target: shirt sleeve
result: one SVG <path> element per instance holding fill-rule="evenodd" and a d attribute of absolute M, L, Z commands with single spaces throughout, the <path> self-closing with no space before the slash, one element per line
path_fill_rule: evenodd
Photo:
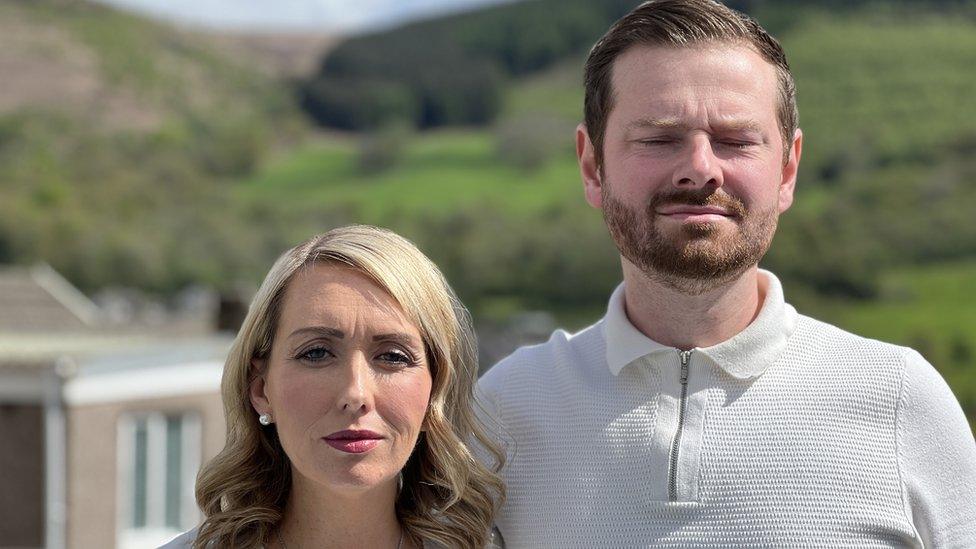
<path fill-rule="evenodd" d="M 976 440 L 957 400 L 946 383 L 933 366 L 914 350 L 908 350 L 905 357 L 906 363 L 898 414 L 898 433 L 899 457 L 905 488 L 907 510 L 926 548 L 952 548 L 973 547 L 976 542 Z"/>
<path fill-rule="evenodd" d="M 507 429 L 502 421 L 494 395 L 494 388 L 491 382 L 483 377 L 477 384 L 475 388 L 475 411 L 486 436 L 497 444 L 499 448 L 506 457 L 505 462 L 510 456 L 512 443 Z M 475 455 L 487 466 L 493 469 L 498 465 L 497 461 L 488 449 L 479 444 L 475 444 Z"/>

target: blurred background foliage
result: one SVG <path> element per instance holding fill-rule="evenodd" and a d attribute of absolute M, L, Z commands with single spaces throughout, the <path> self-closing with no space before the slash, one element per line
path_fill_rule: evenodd
<path fill-rule="evenodd" d="M 0 59 L 18 59 L 50 84 L 40 89 L 0 84 L 0 263 L 48 262 L 87 292 L 114 285 L 142 288 L 165 300 L 192 283 L 228 290 L 243 282 L 256 285 L 278 252 L 313 233 L 354 221 L 388 226 L 413 239 L 441 266 L 480 322 L 500 322 L 526 310 L 551 310 L 561 324 L 574 329 L 597 318 L 620 275 L 616 255 L 599 216 L 582 201 L 573 148 L 573 130 L 582 113 L 581 65 L 588 48 L 610 23 L 636 4 L 625 0 L 539 0 L 512 3 L 349 38 L 331 49 L 312 75 L 284 80 L 259 69 L 245 53 L 215 46 L 208 38 L 83 2 L 42 0 L 0 2 Z M 976 1 L 863 2 L 816 0 L 787 3 L 755 0 L 729 3 L 752 14 L 783 41 L 796 76 L 805 150 L 795 205 L 782 219 L 772 251 L 762 264 L 782 276 L 789 299 L 802 311 L 859 333 L 916 347 L 938 367 L 958 395 L 971 421 L 976 419 L 976 222 Z"/>

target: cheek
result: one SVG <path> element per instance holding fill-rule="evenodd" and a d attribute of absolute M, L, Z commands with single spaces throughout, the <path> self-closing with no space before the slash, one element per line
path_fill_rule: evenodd
<path fill-rule="evenodd" d="M 416 434 L 421 429 L 428 407 L 432 383 L 429 373 L 413 376 L 408 379 L 400 379 L 383 386 L 383 395 L 378 395 L 377 406 L 381 414 L 398 432 Z"/>
<path fill-rule="evenodd" d="M 281 410 L 281 415 L 291 416 L 293 422 L 301 422 L 312 421 L 325 413 L 335 399 L 335 391 L 336 383 L 326 376 L 318 375 L 301 375 L 305 372 L 297 372 L 293 371 L 275 378 L 271 398 L 277 400 L 275 408 Z"/>
<path fill-rule="evenodd" d="M 779 167 L 760 164 L 739 162 L 739 163 L 729 164 L 725 174 L 725 191 L 745 202 L 747 208 L 757 209 L 778 209 L 781 173 Z"/>
<path fill-rule="evenodd" d="M 632 207 L 638 207 L 646 204 L 652 195 L 660 191 L 659 173 L 651 166 L 644 162 L 631 161 L 627 162 L 622 162 L 612 165 L 612 169 L 607 170 L 604 175 L 605 184 L 602 191 L 609 192 L 610 196 L 619 202 Z"/>

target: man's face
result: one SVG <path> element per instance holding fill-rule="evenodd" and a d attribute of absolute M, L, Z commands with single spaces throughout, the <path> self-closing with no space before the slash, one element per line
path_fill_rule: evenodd
<path fill-rule="evenodd" d="M 633 47 L 615 61 L 612 79 L 615 101 L 606 125 L 603 167 L 597 167 L 585 126 L 578 129 L 577 146 L 588 202 L 602 210 L 609 229 L 623 257 L 652 278 L 686 293 L 698 294 L 734 278 L 758 263 L 772 240 L 779 214 L 790 207 L 801 145 L 799 131 L 791 144 L 790 159 L 783 165 L 783 143 L 776 114 L 778 93 L 776 70 L 748 47 L 718 44 L 691 48 Z"/>

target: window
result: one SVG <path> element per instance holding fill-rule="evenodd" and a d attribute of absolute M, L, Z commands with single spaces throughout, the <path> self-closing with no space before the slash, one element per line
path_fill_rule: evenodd
<path fill-rule="evenodd" d="M 194 481 L 199 466 L 201 435 L 199 417 L 192 413 L 166 413 L 155 412 L 126 415 L 119 420 L 119 491 L 118 495 L 119 539 L 118 545 L 121 549 L 158 546 L 179 533 L 195 526 L 199 518 L 194 498 Z"/>

